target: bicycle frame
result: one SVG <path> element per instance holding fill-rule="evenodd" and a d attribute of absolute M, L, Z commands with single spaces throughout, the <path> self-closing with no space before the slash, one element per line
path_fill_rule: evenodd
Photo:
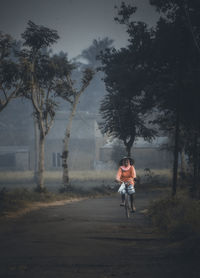
<path fill-rule="evenodd" d="M 134 193 L 130 194 L 129 189 L 130 188 L 128 188 L 130 184 L 129 183 L 125 183 L 123 182 L 120 187 L 118 191 L 119 192 L 122 194 L 124 194 L 125 199 L 124 200 L 124 205 L 126 217 L 128 218 L 130 217 L 130 213 L 133 203 L 133 194 Z M 124 189 L 124 193 L 123 191 Z"/>
<path fill-rule="evenodd" d="M 128 186 L 129 185 L 125 184 L 126 188 L 125 186 L 125 207 L 124 205 L 125 209 L 125 213 L 127 218 L 130 218 L 130 211 L 131 207 L 130 202 L 130 195 L 128 193 Z"/>

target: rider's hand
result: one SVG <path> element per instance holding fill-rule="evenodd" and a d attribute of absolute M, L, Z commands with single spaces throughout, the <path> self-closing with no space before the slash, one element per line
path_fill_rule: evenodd
<path fill-rule="evenodd" d="M 120 181 L 116 179 L 115 182 L 120 185 L 121 185 L 121 181 Z"/>

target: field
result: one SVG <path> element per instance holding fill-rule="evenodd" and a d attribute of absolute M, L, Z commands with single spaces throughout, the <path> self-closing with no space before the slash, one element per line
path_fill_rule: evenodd
<path fill-rule="evenodd" d="M 95 171 L 92 170 L 88 171 L 70 171 L 69 174 L 70 178 L 70 182 L 73 187 L 89 188 L 93 187 L 106 186 L 114 186 L 116 182 L 114 182 L 116 174 L 116 170 L 105 171 Z M 5 187 L 9 189 L 19 187 L 26 187 L 31 188 L 35 186 L 33 172 L 29 171 L 19 171 L 21 172 L 13 171 L 7 171 L 3 172 L 0 172 L 0 188 Z M 137 176 L 139 179 L 139 183 L 153 183 L 151 182 L 160 183 L 169 183 L 171 176 L 170 169 L 165 169 L 161 170 L 155 169 L 150 171 L 139 169 L 137 172 Z M 62 183 L 62 171 L 46 171 L 44 177 L 45 175 L 45 185 L 49 191 L 53 190 L 54 191 L 60 187 Z"/>
<path fill-rule="evenodd" d="M 70 171 L 70 190 L 63 194 L 62 179 L 62 172 L 60 171 L 45 172 L 45 187 L 47 190 L 42 194 L 35 192 L 36 184 L 34 181 L 34 173 L 30 171 L 24 172 L 0 172 L 0 216 L 8 215 L 9 212 L 18 211 L 26 211 L 26 208 L 30 209 L 31 208 L 46 204 L 58 202 L 62 203 L 63 200 L 67 201 L 71 199 L 90 197 L 95 197 L 112 194 L 112 193 L 117 191 L 118 186 L 115 182 L 116 171 Z M 137 170 L 138 180 L 136 187 L 138 191 L 156 190 L 166 190 L 166 186 L 162 185 L 169 185 L 170 172 L 166 170 L 160 171 L 156 170 L 152 171 Z"/>

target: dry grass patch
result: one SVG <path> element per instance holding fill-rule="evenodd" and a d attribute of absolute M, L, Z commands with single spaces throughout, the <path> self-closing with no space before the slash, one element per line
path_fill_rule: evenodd
<path fill-rule="evenodd" d="M 70 170 L 69 173 L 70 179 L 82 180 L 85 181 L 90 180 L 115 179 L 116 174 L 117 170 L 105 170 L 101 171 L 91 170 L 76 171 Z M 34 176 L 34 172 L 32 171 L 3 171 L 1 172 L 0 173 L 0 180 L 1 182 L 6 181 L 4 182 L 8 181 L 19 182 L 25 180 L 25 181 L 30 180 L 32 180 Z M 144 169 L 136 169 L 137 173 L 138 176 L 143 177 L 146 175 L 152 176 L 156 176 L 171 177 L 171 171 L 168 169 L 150 169 L 150 172 L 144 171 Z M 62 171 L 45 171 L 44 175 L 46 180 L 61 180 L 62 178 Z"/>
<path fill-rule="evenodd" d="M 187 193 L 183 192 L 179 192 L 175 197 L 168 196 L 159 200 L 154 201 L 151 205 L 149 209 L 149 214 L 153 223 L 157 229 L 169 236 L 171 239 L 180 240 L 193 236 L 197 236 L 200 237 L 200 200 L 195 200 L 190 198 Z"/>
<path fill-rule="evenodd" d="M 20 212 L 27 212 L 33 209 L 46 206 L 58 205 L 62 205 L 68 202 L 80 200 L 84 198 L 95 198 L 100 196 L 112 194 L 114 192 L 110 188 L 106 187 L 101 187 L 85 188 L 69 187 L 67 191 L 62 191 L 57 190 L 57 192 L 47 191 L 47 190 L 41 193 L 27 187 L 25 187 L 10 189 L 4 187 L 0 189 L 0 217 L 14 213 L 16 215 Z"/>

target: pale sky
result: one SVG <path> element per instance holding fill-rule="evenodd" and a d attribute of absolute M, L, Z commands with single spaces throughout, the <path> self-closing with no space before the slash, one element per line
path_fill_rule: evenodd
<path fill-rule="evenodd" d="M 13 36 L 14 38 L 19 39 L 21 34 L 26 28 L 28 20 L 32 21 L 36 24 L 42 25 L 57 30 L 60 37 L 58 43 L 54 45 L 54 52 L 62 51 L 67 52 L 70 59 L 80 54 L 82 50 L 90 46 L 94 39 L 108 37 L 115 40 L 114 45 L 118 48 L 126 46 L 127 42 L 127 35 L 125 29 L 125 27 L 115 22 L 114 17 L 118 14 L 114 8 L 115 5 L 120 6 L 121 0 L 0 0 L 0 30 Z M 135 16 L 135 20 L 141 20 L 146 22 L 151 25 L 155 24 L 157 16 L 153 7 L 150 6 L 148 0 L 124 0 L 125 3 L 136 3 L 138 6 L 138 10 Z"/>

